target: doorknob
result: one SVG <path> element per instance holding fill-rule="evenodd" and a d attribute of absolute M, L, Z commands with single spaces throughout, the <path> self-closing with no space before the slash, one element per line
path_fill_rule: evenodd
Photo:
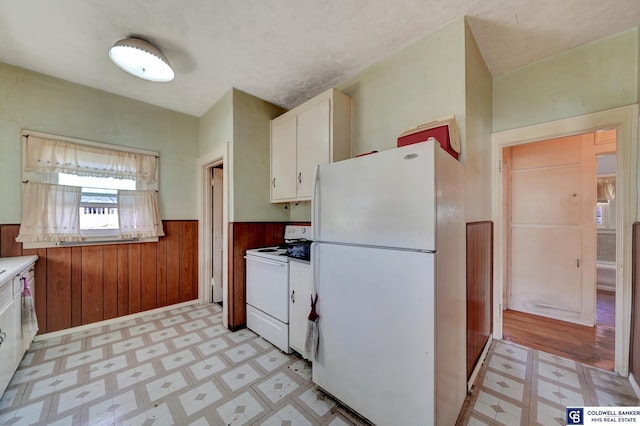
<path fill-rule="evenodd" d="M 576 259 L 576 262 L 577 268 L 580 268 L 580 259 L 578 259 L 580 258 Z"/>

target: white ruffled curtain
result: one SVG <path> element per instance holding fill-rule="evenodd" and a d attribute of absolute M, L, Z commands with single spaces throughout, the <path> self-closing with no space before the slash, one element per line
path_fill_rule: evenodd
<path fill-rule="evenodd" d="M 156 191 L 140 191 L 118 190 L 118 211 L 120 231 L 121 238 L 146 238 L 160 236 L 164 235 L 161 219 L 159 213 L 158 195 Z"/>
<path fill-rule="evenodd" d="M 21 242 L 43 242 L 76 241 L 81 240 L 79 221 L 79 212 L 82 188 L 31 182 L 27 182 L 24 188 L 21 225 L 16 241 Z"/>
<path fill-rule="evenodd" d="M 101 148 L 69 142 L 42 138 L 30 134 L 26 139 L 26 171 L 43 173 L 60 172 L 83 176 L 108 177 L 124 179 L 133 179 L 153 183 L 157 183 L 157 160 L 155 156 L 132 152 Z"/>

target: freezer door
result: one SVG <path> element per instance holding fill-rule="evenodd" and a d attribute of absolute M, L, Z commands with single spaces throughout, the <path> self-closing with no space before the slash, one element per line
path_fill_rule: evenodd
<path fill-rule="evenodd" d="M 312 365 L 313 382 L 376 425 L 435 424 L 434 365 L 434 254 L 314 243 L 312 255 L 314 277 L 318 295 L 319 331 L 320 337 L 318 358 Z"/>
<path fill-rule="evenodd" d="M 314 241 L 350 243 L 376 246 L 397 247 L 426 250 L 435 250 L 435 215 L 434 152 L 436 148 L 434 142 L 425 142 L 325 165 L 318 167 L 313 201 Z"/>

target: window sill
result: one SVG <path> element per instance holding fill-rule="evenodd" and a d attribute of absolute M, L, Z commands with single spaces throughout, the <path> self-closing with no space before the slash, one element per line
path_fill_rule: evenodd
<path fill-rule="evenodd" d="M 23 243 L 23 249 L 40 249 L 45 248 L 68 247 L 103 245 L 120 244 L 129 244 L 153 242 L 158 242 L 160 237 L 155 237 L 139 239 L 126 239 L 110 238 L 106 236 L 95 236 L 93 237 L 84 237 L 82 241 L 66 242 L 47 242 L 27 243 Z"/>

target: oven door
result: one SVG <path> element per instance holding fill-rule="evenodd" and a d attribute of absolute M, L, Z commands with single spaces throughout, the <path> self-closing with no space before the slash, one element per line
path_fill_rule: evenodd
<path fill-rule="evenodd" d="M 280 262 L 258 257 L 246 255 L 246 300 L 248 304 L 277 319 L 287 324 L 289 317 L 288 313 L 289 301 L 288 297 L 289 289 L 289 267 L 288 262 Z"/>

